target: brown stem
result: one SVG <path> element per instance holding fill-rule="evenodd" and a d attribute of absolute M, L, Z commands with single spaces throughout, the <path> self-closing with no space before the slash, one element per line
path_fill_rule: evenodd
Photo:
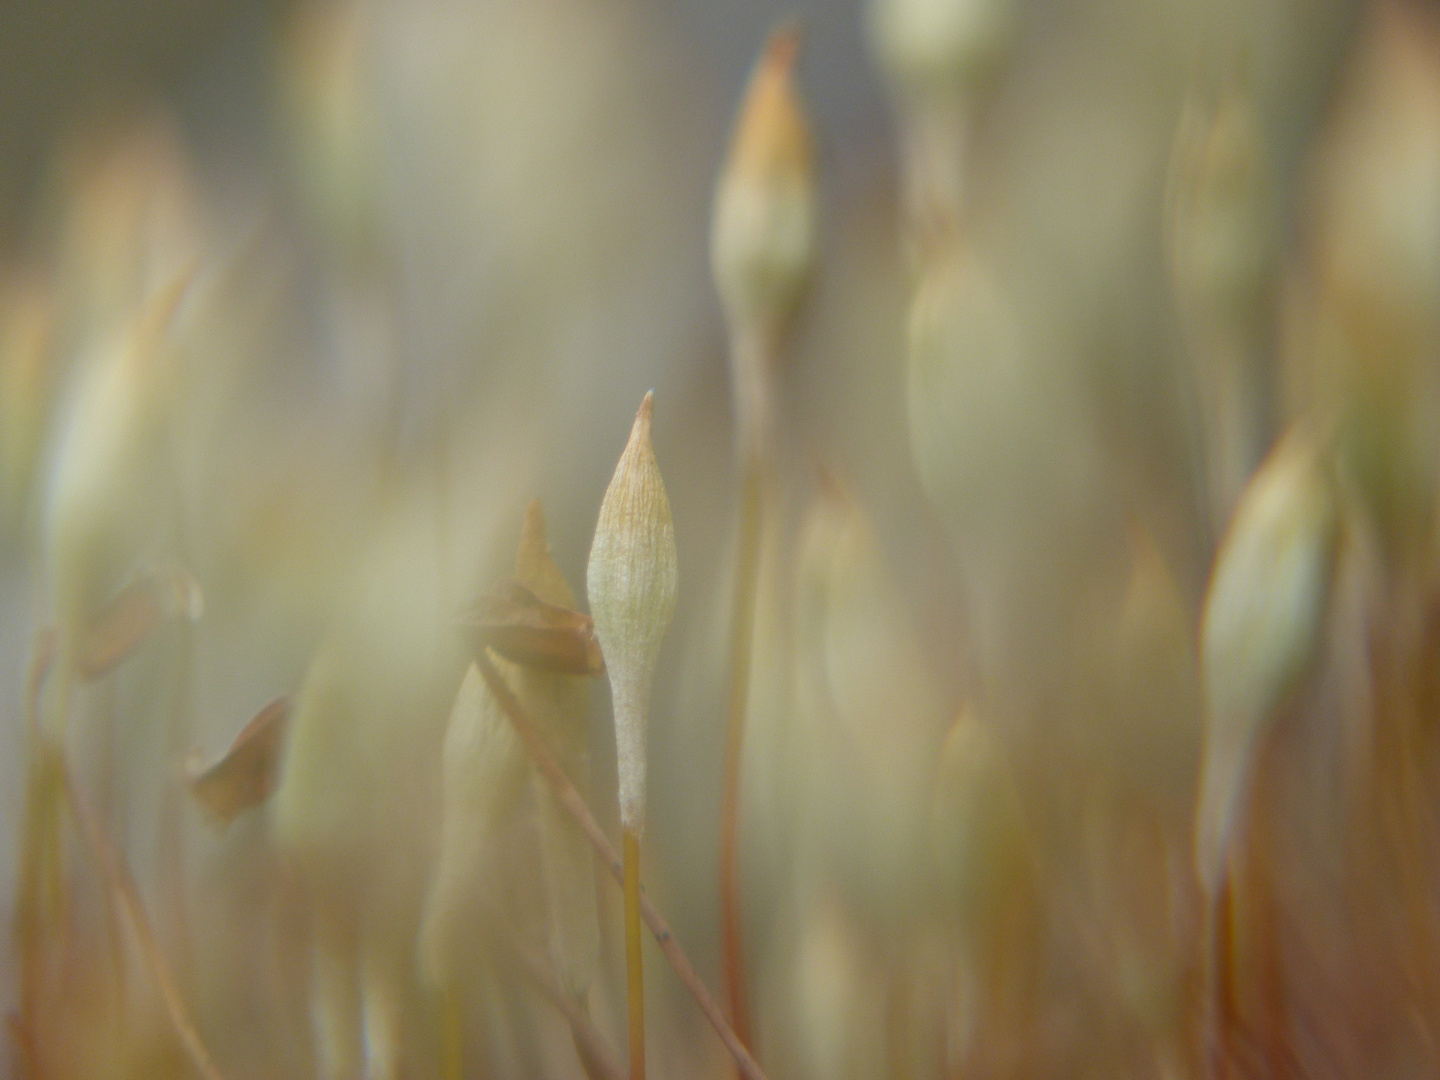
<path fill-rule="evenodd" d="M 40 799 L 49 802 L 51 790 L 58 789 L 59 800 L 68 801 L 75 814 L 82 834 L 97 860 L 110 893 L 135 933 L 141 955 L 160 991 L 175 1033 L 204 1080 L 223 1080 L 188 1013 L 175 978 L 149 922 L 136 885 L 69 772 L 62 745 L 45 732 L 39 716 L 41 693 L 54 661 L 56 642 L 53 630 L 41 631 L 26 683 L 25 704 L 30 735 L 42 761 Z M 21 1020 L 27 1045 L 33 1043 L 38 972 L 30 969 L 22 978 Z M 38 949 L 38 942 L 30 940 L 40 929 L 26 902 L 17 905 L 23 941 L 22 950 L 28 957 Z M 59 822 L 42 815 L 40 831 L 50 831 L 58 838 Z M 36 891 L 36 885 L 21 886 L 22 897 Z M 35 841 L 27 828 L 27 845 Z M 32 958 L 29 969 L 38 966 Z"/>
<path fill-rule="evenodd" d="M 722 968 L 730 1014 L 737 1035 L 747 1047 L 753 1045 L 747 995 L 739 887 L 739 808 L 744 732 L 749 695 L 755 613 L 758 586 L 762 512 L 761 469 L 758 455 L 745 448 L 740 511 L 738 560 L 731 630 L 730 693 L 724 756 L 720 834 L 719 888 L 721 915 Z"/>
<path fill-rule="evenodd" d="M 63 894 L 59 872 L 57 794 L 63 775 L 63 764 L 56 741 L 45 737 L 40 718 L 40 697 L 55 654 L 55 634 L 47 628 L 38 635 L 26 679 L 24 702 L 30 752 L 27 765 L 25 818 L 18 862 L 14 927 L 19 962 L 18 1021 L 26 1047 L 33 1051 L 44 980 L 45 938 L 62 920 Z"/>
<path fill-rule="evenodd" d="M 1207 900 L 1207 911 L 1205 939 L 1206 989 L 1205 1076 L 1210 1080 L 1227 1080 L 1230 1074 L 1231 1042 L 1233 1031 L 1231 915 L 1232 890 L 1228 868 L 1217 885 L 1216 894 Z"/>
<path fill-rule="evenodd" d="M 627 985 L 628 1043 L 630 1063 L 630 1080 L 645 1080 L 646 1073 L 642 941 L 640 930 L 640 908 L 639 845 L 638 834 L 634 829 L 626 828 L 623 832 L 623 887 L 624 895 Z"/>
<path fill-rule="evenodd" d="M 558 800 L 575 819 L 592 843 L 611 875 L 623 886 L 622 860 L 589 811 L 584 801 L 537 733 L 528 715 L 485 654 L 481 652 L 476 655 L 477 666 L 492 694 L 513 725 L 517 735 L 536 765 L 554 790 Z M 729 1024 L 720 1007 L 701 980 L 667 924 L 643 890 L 640 899 L 640 915 L 683 984 L 692 996 L 747 1080 L 769 1080 Z"/>
<path fill-rule="evenodd" d="M 159 989 L 173 1028 L 196 1069 L 207 1080 L 223 1080 L 186 1008 L 173 971 L 159 944 L 132 876 L 108 839 L 100 822 L 82 796 L 73 778 L 66 772 L 65 788 L 82 833 L 99 864 L 109 890 L 135 935 L 140 952 Z"/>

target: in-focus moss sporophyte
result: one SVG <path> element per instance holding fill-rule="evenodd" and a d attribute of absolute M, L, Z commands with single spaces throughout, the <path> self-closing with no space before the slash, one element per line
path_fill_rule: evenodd
<path fill-rule="evenodd" d="M 635 418 L 631 434 L 602 502 L 587 569 L 587 587 L 592 615 L 611 683 L 616 732 L 621 825 L 639 832 L 644 824 L 646 763 L 645 742 L 652 685 L 661 644 L 674 612 L 677 592 L 677 559 L 671 510 L 651 442 L 652 393 L 647 393 Z"/>
<path fill-rule="evenodd" d="M 610 679 L 617 745 L 620 817 L 624 835 L 624 874 L 630 1062 L 632 1080 L 643 1080 L 645 1073 L 643 989 L 640 943 L 639 837 L 645 818 L 646 738 L 651 690 L 660 647 L 676 606 L 677 558 L 670 507 L 651 442 L 652 393 L 646 394 L 636 415 L 630 436 L 602 502 L 587 569 L 587 586 L 591 609 Z"/>

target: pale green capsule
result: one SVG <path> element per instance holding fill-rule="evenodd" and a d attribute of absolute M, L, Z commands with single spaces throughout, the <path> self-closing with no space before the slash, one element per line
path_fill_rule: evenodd
<path fill-rule="evenodd" d="M 1321 449 L 1303 430 L 1293 429 L 1270 454 L 1241 494 L 1227 534 L 1219 550 L 1205 603 L 1201 633 L 1202 690 L 1204 698 L 1205 734 L 1196 823 L 1196 863 L 1201 882 L 1211 889 L 1220 881 L 1227 849 L 1252 781 L 1252 766 L 1278 706 L 1315 659 L 1333 576 L 1339 512 Z"/>
<path fill-rule="evenodd" d="M 869 11 L 871 45 L 882 68 L 902 93 L 912 96 L 954 94 L 979 83 L 995 69 L 1015 31 L 1014 0 L 872 0 Z"/>

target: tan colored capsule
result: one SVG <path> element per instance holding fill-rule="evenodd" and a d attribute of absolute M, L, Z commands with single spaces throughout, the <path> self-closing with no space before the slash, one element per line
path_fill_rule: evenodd
<path fill-rule="evenodd" d="M 814 193 L 811 135 L 794 83 L 794 66 L 800 46 L 799 29 L 791 24 L 773 33 L 753 73 L 736 126 L 729 155 L 715 194 L 711 232 L 712 269 L 733 333 L 776 333 L 789 316 L 814 262 Z"/>

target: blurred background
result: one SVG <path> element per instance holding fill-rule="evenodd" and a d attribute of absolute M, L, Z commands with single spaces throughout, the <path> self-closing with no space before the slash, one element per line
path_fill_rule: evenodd
<path fill-rule="evenodd" d="M 459 747 L 465 665 L 453 620 L 513 567 L 526 504 L 541 501 L 554 560 L 580 601 L 596 512 L 642 395 L 655 390 L 653 443 L 673 509 L 681 596 L 656 677 L 645 850 L 646 884 L 709 985 L 720 987 L 718 851 L 745 404 L 732 390 L 744 328 L 712 280 L 713 204 L 751 72 L 773 28 L 794 17 L 804 32 L 793 84 L 813 135 L 806 285 L 762 365 L 772 407 L 740 805 L 740 875 L 756 1053 L 772 1077 L 1429 1076 L 1440 1064 L 1432 733 L 1434 435 L 1440 415 L 1440 25 L 1430 4 L 1347 0 L 823 0 L 779 6 L 755 0 L 308 0 L 296 3 L 6 3 L 0 12 L 0 915 L 16 927 L 0 954 L 12 1076 L 191 1075 L 172 1017 L 83 837 L 39 765 L 56 746 L 134 879 L 190 1012 L 223 1076 L 579 1076 L 593 1068 L 505 950 L 462 940 L 483 898 L 568 974 L 555 884 L 534 845 L 549 827 L 542 792 L 490 808 Z M 1335 509 L 1302 651 L 1238 742 L 1214 710 L 1236 658 L 1200 631 L 1218 548 L 1268 450 L 1297 427 L 1314 434 Z M 219 822 L 192 781 L 277 694 L 295 700 L 274 800 Z M 1197 778 L 1229 752 L 1249 837 L 1217 946 L 1216 885 L 1196 865 Z M 656 952 L 646 952 L 655 1075 L 727 1073 L 727 1058 Z M 619 895 L 585 865 L 600 937 L 578 997 L 611 1047 L 625 1046 Z M 597 819 L 616 834 L 614 740 L 604 679 L 594 679 L 575 751 Z M 1229 1014 L 1226 1073 L 1213 1073 L 1216 957 L 1230 956 Z M 27 679 L 49 626 L 55 659 L 27 720 Z M 447 1058 L 443 998 L 460 1002 L 463 1066 Z M 425 933 L 454 961 L 441 976 L 415 950 Z"/>

